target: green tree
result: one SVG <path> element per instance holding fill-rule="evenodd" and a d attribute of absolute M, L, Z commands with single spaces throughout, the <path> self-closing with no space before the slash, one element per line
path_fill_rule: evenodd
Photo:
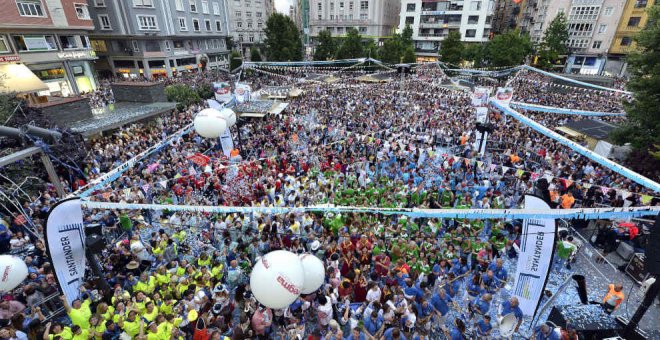
<path fill-rule="evenodd" d="M 404 29 L 401 34 L 401 42 L 404 47 L 404 48 L 408 48 L 409 46 L 413 46 L 414 49 L 414 42 L 412 38 L 413 32 L 413 30 L 410 24 L 406 24 L 405 28 Z"/>
<path fill-rule="evenodd" d="M 380 60 L 383 62 L 393 64 L 397 64 L 401 62 L 402 52 L 402 41 L 401 36 L 397 33 L 392 36 L 392 38 L 384 40 L 383 45 L 380 50 L 379 53 Z"/>
<path fill-rule="evenodd" d="M 230 71 L 234 71 L 235 70 L 242 65 L 242 59 L 240 53 L 237 51 L 232 51 L 230 55 Z"/>
<path fill-rule="evenodd" d="M 322 30 L 318 36 L 318 42 L 314 54 L 314 60 L 324 61 L 329 60 L 333 58 L 336 52 L 336 45 L 334 40 L 333 40 L 331 32 L 327 30 Z"/>
<path fill-rule="evenodd" d="M 403 54 L 403 63 L 414 63 L 416 62 L 416 58 L 415 51 L 413 46 L 408 46 L 405 50 Z"/>
<path fill-rule="evenodd" d="M 208 99 L 213 97 L 214 95 L 214 91 L 213 86 L 209 83 L 203 83 L 196 87 L 196 91 L 198 95 L 201 99 Z"/>
<path fill-rule="evenodd" d="M 439 52 L 441 61 L 450 64 L 457 65 L 461 62 L 463 54 L 463 49 L 464 47 L 461 41 L 461 37 L 460 32 L 453 31 L 448 34 L 448 36 L 441 42 L 441 46 Z"/>
<path fill-rule="evenodd" d="M 365 57 L 370 57 L 374 59 L 379 59 L 379 53 L 378 48 L 374 40 L 370 39 L 367 43 L 366 47 L 365 48 Z"/>
<path fill-rule="evenodd" d="M 266 26 L 264 30 L 266 36 L 265 41 L 266 57 L 272 61 L 299 61 L 303 59 L 303 47 L 300 33 L 291 18 L 281 13 L 275 13 L 270 16 L 266 22 Z"/>
<path fill-rule="evenodd" d="M 259 50 L 257 47 L 253 46 L 250 50 L 250 61 L 257 62 L 262 61 L 262 58 Z"/>
<path fill-rule="evenodd" d="M 168 101 L 172 101 L 177 102 L 177 109 L 181 111 L 186 107 L 193 104 L 199 103 L 201 99 L 198 93 L 194 89 L 187 85 L 183 84 L 173 84 L 175 85 L 170 85 L 165 88 L 165 93 Z"/>
<path fill-rule="evenodd" d="M 633 92 L 633 100 L 626 105 L 627 119 L 623 126 L 612 133 L 613 140 L 619 144 L 630 143 L 637 150 L 650 151 L 657 156 L 656 150 L 660 148 L 660 90 L 660 6 L 653 6 L 648 11 L 648 21 L 645 28 L 636 36 L 637 50 L 627 56 L 628 68 L 630 79 L 627 85 L 628 89 Z"/>
<path fill-rule="evenodd" d="M 568 53 L 567 43 L 569 36 L 567 20 L 566 15 L 561 11 L 551 22 L 545 32 L 543 40 L 539 46 L 538 53 L 539 58 L 538 61 L 539 66 L 546 69 L 550 69 L 552 65 L 557 61 L 560 55 L 564 55 Z"/>
<path fill-rule="evenodd" d="M 532 44 L 528 35 L 526 34 L 522 34 L 517 30 L 513 30 L 496 36 L 487 45 L 485 58 L 488 62 L 490 66 L 511 66 L 523 64 L 525 58 L 532 52 Z"/>
<path fill-rule="evenodd" d="M 347 32 L 346 36 L 343 41 L 337 53 L 337 59 L 346 59 L 359 58 L 364 56 L 364 47 L 362 41 L 362 37 L 355 28 L 350 28 Z"/>
<path fill-rule="evenodd" d="M 464 43 L 463 54 L 462 59 L 473 63 L 473 67 L 480 67 L 483 65 L 483 61 L 485 54 L 485 49 L 488 44 L 476 43 Z"/>

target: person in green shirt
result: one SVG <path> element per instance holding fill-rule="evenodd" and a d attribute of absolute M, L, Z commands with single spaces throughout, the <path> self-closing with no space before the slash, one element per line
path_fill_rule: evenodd
<path fill-rule="evenodd" d="M 557 243 L 555 260 L 554 269 L 557 273 L 561 273 L 570 259 L 571 256 L 577 247 L 572 243 L 574 237 L 570 236 L 563 240 L 559 240 Z"/>
<path fill-rule="evenodd" d="M 77 325 L 73 325 L 75 326 L 72 326 L 71 330 L 73 334 L 72 340 L 86 340 L 90 339 L 89 329 L 84 329 Z"/>
<path fill-rule="evenodd" d="M 120 214 L 119 219 L 119 223 L 122 229 L 128 234 L 128 238 L 131 239 L 132 235 L 133 223 L 131 219 L 128 215 L 126 211 L 124 211 Z"/>
<path fill-rule="evenodd" d="M 137 319 L 137 311 L 131 309 L 128 313 L 127 319 L 120 317 L 118 324 L 121 329 L 133 338 L 140 333 L 140 325 L 141 323 L 139 319 Z"/>
<path fill-rule="evenodd" d="M 73 300 L 70 306 L 67 301 L 65 296 L 60 296 L 62 301 L 65 309 L 69 317 L 74 325 L 78 325 L 84 329 L 89 329 L 90 325 L 89 320 L 92 314 L 90 307 L 92 301 L 88 298 L 83 301 L 79 299 Z M 84 287 L 80 289 L 84 292 L 85 291 Z"/>
<path fill-rule="evenodd" d="M 507 240 L 506 239 L 502 233 L 498 233 L 496 236 L 492 236 L 489 241 L 493 244 L 494 250 L 496 251 L 501 255 L 503 254 L 501 253 L 504 249 L 506 245 Z"/>

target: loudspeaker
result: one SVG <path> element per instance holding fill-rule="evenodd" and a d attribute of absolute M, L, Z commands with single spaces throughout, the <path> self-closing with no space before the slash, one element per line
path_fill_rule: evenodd
<path fill-rule="evenodd" d="M 619 324 L 613 316 L 606 314 L 600 305 L 564 305 L 560 306 L 554 306 L 547 319 L 560 327 L 565 329 L 569 325 L 579 333 L 586 339 L 601 339 L 609 337 L 617 336 L 622 329 L 623 331 L 623 326 Z"/>
<path fill-rule="evenodd" d="M 92 234 L 88 236 L 87 236 L 85 241 L 86 249 L 91 252 L 94 253 L 101 253 L 105 247 L 106 245 L 105 239 L 100 235 L 98 234 Z"/>
<path fill-rule="evenodd" d="M 651 251 L 651 249 L 645 252 L 646 258 L 645 264 L 646 266 L 646 271 L 652 275 L 660 275 L 660 251 Z M 660 214 L 656 216 L 656 220 L 652 230 L 648 241 L 648 245 L 656 245 L 660 244 Z"/>

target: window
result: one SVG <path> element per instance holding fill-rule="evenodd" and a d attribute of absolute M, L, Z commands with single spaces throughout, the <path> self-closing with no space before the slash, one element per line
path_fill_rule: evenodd
<path fill-rule="evenodd" d="M 597 19 L 600 8 L 600 6 L 575 6 L 571 8 L 569 16 L 569 22 L 580 21 L 594 21 Z"/>
<path fill-rule="evenodd" d="M 598 33 L 605 33 L 607 29 L 607 25 L 605 24 L 600 24 L 599 27 Z"/>
<path fill-rule="evenodd" d="M 247 24 L 247 28 L 252 28 L 253 27 L 253 23 L 252 22 L 248 22 Z"/>
<path fill-rule="evenodd" d="M 9 47 L 9 45 L 5 37 L 0 35 L 0 53 L 10 53 L 11 51 Z"/>
<path fill-rule="evenodd" d="M 351 12 L 354 8 L 354 3 L 355 2 L 351 1 L 349 3 L 349 10 L 351 10 Z"/>
<path fill-rule="evenodd" d="M 189 0 L 190 2 L 190 11 L 193 12 L 197 12 L 197 9 L 196 0 Z"/>
<path fill-rule="evenodd" d="M 330 11 L 334 11 L 334 3 L 330 3 Z"/>
<path fill-rule="evenodd" d="M 368 18 L 368 13 L 360 13 L 360 20 L 367 20 Z"/>
<path fill-rule="evenodd" d="M 637 8 L 645 8 L 647 5 L 648 0 L 637 0 L 634 7 Z"/>
<path fill-rule="evenodd" d="M 594 49 L 599 49 L 601 47 L 602 41 L 594 41 L 592 47 Z"/>
<path fill-rule="evenodd" d="M 636 27 L 639 25 L 641 18 L 642 17 L 630 17 L 627 26 L 630 27 Z"/>
<path fill-rule="evenodd" d="M 620 45 L 623 46 L 630 46 L 632 42 L 632 38 L 630 37 L 622 37 Z"/>
<path fill-rule="evenodd" d="M 318 4 L 318 11 L 321 11 L 322 9 L 322 4 L 320 1 Z"/>
<path fill-rule="evenodd" d="M 237 22 L 236 25 L 237 23 L 237 28 L 242 28 L 242 22 Z"/>
<path fill-rule="evenodd" d="M 41 0 L 17 0 L 16 2 L 18 9 L 20 15 L 26 17 L 46 17 L 44 10 L 43 11 Z"/>
<path fill-rule="evenodd" d="M 320 14 L 319 13 L 317 19 L 320 20 L 322 20 L 322 15 Z"/>
<path fill-rule="evenodd" d="M 359 27 L 359 33 L 367 33 L 367 27 Z"/>
<path fill-rule="evenodd" d="M 205 21 L 205 27 L 207 31 L 211 31 L 212 30 L 211 21 L 207 19 Z"/>
<path fill-rule="evenodd" d="M 94 2 L 94 6 L 97 7 L 106 7 L 105 0 L 95 0 Z"/>
<path fill-rule="evenodd" d="M 416 4 L 412 3 L 414 4 L 407 4 L 406 7 L 406 11 L 409 12 L 414 12 L 416 7 Z"/>
<path fill-rule="evenodd" d="M 100 25 L 100 29 L 103 30 L 111 30 L 112 28 L 110 21 L 109 16 L 105 14 L 100 14 L 102 15 L 98 15 L 98 20 Z"/>
<path fill-rule="evenodd" d="M 405 22 L 408 26 L 408 24 L 413 25 L 414 23 L 414 17 L 406 17 Z"/>
<path fill-rule="evenodd" d="M 155 16 L 142 15 L 138 15 L 137 17 L 138 21 L 138 25 L 140 30 L 156 30 L 158 29 Z"/>
<path fill-rule="evenodd" d="M 263 23 L 262 22 L 258 22 L 257 25 L 257 26 L 260 30 L 263 26 Z"/>
<path fill-rule="evenodd" d="M 208 1 L 202 1 L 202 11 L 204 14 L 208 14 L 209 12 L 209 8 Z"/>
<path fill-rule="evenodd" d="M 342 27 L 337 27 L 337 33 L 339 34 L 343 34 L 343 32 L 344 28 Z"/>
<path fill-rule="evenodd" d="M 184 41 L 182 40 L 174 40 L 173 43 L 175 49 L 183 49 L 184 47 Z"/>
<path fill-rule="evenodd" d="M 256 12 L 255 14 L 257 18 L 261 18 L 262 16 L 262 12 Z"/>
<path fill-rule="evenodd" d="M 164 41 L 165 50 L 168 51 L 172 50 L 171 49 L 171 46 L 169 41 L 165 40 L 167 41 Z"/>
<path fill-rule="evenodd" d="M 86 20 L 90 20 L 90 18 L 87 5 L 85 4 L 74 4 L 74 6 L 78 19 Z"/>
<path fill-rule="evenodd" d="M 183 0 L 175 0 L 175 9 L 178 11 L 184 11 L 184 7 Z"/>
<path fill-rule="evenodd" d="M 215 21 L 216 27 L 216 31 L 221 32 L 222 30 L 222 26 L 221 21 Z"/>
<path fill-rule="evenodd" d="M 252 12 L 246 12 L 246 16 L 247 18 L 251 18 L 252 16 Z"/>
<path fill-rule="evenodd" d="M 220 8 L 219 3 L 215 2 L 212 3 L 213 9 L 213 14 L 216 15 L 220 15 Z"/>
<path fill-rule="evenodd" d="M 240 11 L 236 11 L 235 14 L 237 17 L 241 17 L 241 12 Z"/>
<path fill-rule="evenodd" d="M 186 18 L 184 17 L 179 17 L 178 19 L 179 21 L 180 31 L 188 31 Z"/>
<path fill-rule="evenodd" d="M 468 19 L 468 24 L 477 24 L 479 20 L 479 16 L 469 16 Z"/>
<path fill-rule="evenodd" d="M 14 41 L 16 47 L 18 51 L 40 51 L 57 50 L 57 45 L 54 37 L 50 35 L 21 35 L 17 36 L 13 36 Z"/>
<path fill-rule="evenodd" d="M 330 14 L 330 20 L 334 20 L 334 15 L 332 14 Z"/>
<path fill-rule="evenodd" d="M 363 10 L 368 10 L 369 6 L 369 5 L 368 1 L 360 1 L 360 9 Z"/>
<path fill-rule="evenodd" d="M 247 1 L 245 3 L 245 7 L 250 7 L 251 5 L 251 3 Z"/>
<path fill-rule="evenodd" d="M 344 2 L 339 2 L 339 8 L 340 10 L 344 10 Z"/>
<path fill-rule="evenodd" d="M 63 49 L 74 49 L 79 48 L 76 36 L 61 36 L 59 37 L 61 45 Z"/>
<path fill-rule="evenodd" d="M 477 11 L 481 10 L 481 1 L 472 1 L 470 4 L 470 10 L 473 11 Z"/>
<path fill-rule="evenodd" d="M 239 42 L 243 42 L 244 40 L 244 36 L 243 34 L 239 34 Z"/>
<path fill-rule="evenodd" d="M 474 29 L 468 29 L 467 31 L 466 29 L 465 37 L 468 38 L 474 38 L 476 35 L 476 30 Z"/>
<path fill-rule="evenodd" d="M 134 52 L 139 52 L 139 45 L 138 41 L 134 40 L 132 42 L 132 47 Z"/>
<path fill-rule="evenodd" d="M 153 2 L 153 0 L 133 0 L 133 3 L 135 7 L 154 7 Z"/>
<path fill-rule="evenodd" d="M 249 42 L 254 42 L 254 36 L 250 35 L 249 38 Z"/>
<path fill-rule="evenodd" d="M 195 32 L 199 32 L 200 31 L 200 27 L 199 20 L 197 19 L 192 19 L 193 25 L 193 29 Z"/>
<path fill-rule="evenodd" d="M 91 40 L 91 43 L 90 41 L 93 50 L 97 52 L 107 52 L 107 46 L 105 41 L 103 40 Z"/>
<path fill-rule="evenodd" d="M 613 12 L 614 7 L 606 7 L 604 10 L 604 16 L 611 16 Z"/>

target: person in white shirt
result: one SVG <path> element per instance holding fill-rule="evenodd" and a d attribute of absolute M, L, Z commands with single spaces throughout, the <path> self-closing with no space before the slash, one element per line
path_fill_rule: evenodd
<path fill-rule="evenodd" d="M 369 289 L 366 296 L 366 300 L 371 303 L 375 301 L 379 301 L 381 297 L 382 292 L 378 286 L 375 282 L 370 282 L 369 285 Z"/>

